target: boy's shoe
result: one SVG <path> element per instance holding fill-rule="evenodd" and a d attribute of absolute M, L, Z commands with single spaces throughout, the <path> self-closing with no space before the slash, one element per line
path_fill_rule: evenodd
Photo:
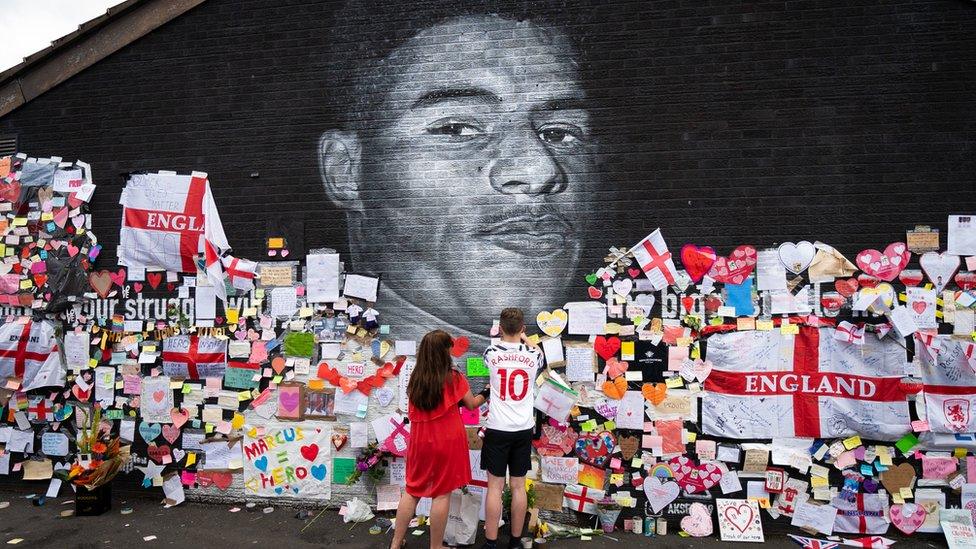
<path fill-rule="evenodd" d="M 508 545 L 508 549 L 522 549 L 522 546 L 523 547 L 519 538 L 512 536 L 514 537 L 511 537 Z"/>
<path fill-rule="evenodd" d="M 497 549 L 497 540 L 493 541 L 486 540 L 484 544 L 481 547 L 481 549 Z"/>

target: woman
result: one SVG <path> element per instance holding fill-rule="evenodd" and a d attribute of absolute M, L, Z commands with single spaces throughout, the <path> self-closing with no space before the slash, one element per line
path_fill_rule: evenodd
<path fill-rule="evenodd" d="M 475 409 L 485 403 L 485 397 L 472 395 L 465 376 L 454 369 L 450 352 L 453 345 L 452 336 L 441 330 L 436 330 L 424 335 L 417 354 L 417 361 L 407 388 L 410 431 L 406 460 L 406 489 L 402 496 L 397 509 L 395 534 L 391 544 L 391 549 L 398 549 L 405 544 L 404 538 L 410 522 L 414 517 L 418 500 L 422 497 L 432 497 L 432 504 L 430 514 L 430 548 L 442 549 L 451 492 L 471 482 L 467 438 L 458 407 L 460 403 L 469 409 Z"/>

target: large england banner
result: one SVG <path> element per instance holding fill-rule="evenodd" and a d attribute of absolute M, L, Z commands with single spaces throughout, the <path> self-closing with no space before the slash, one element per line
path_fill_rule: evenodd
<path fill-rule="evenodd" d="M 713 363 L 713 370 L 705 381 L 706 394 L 702 406 L 702 424 L 704 432 L 709 435 L 738 438 L 814 437 L 823 438 L 858 435 L 877 440 L 894 440 L 910 431 L 909 406 L 899 380 L 904 376 L 906 361 L 905 350 L 896 342 L 867 337 L 863 345 L 854 345 L 838 340 L 831 335 L 832 328 L 825 329 L 801 326 L 797 335 L 783 334 L 780 330 L 736 332 L 712 336 L 707 342 L 707 358 Z"/>
<path fill-rule="evenodd" d="M 916 355 L 919 361 L 923 383 L 925 414 L 932 432 L 937 433 L 976 433 L 976 422 L 973 417 L 976 410 L 976 345 L 970 342 L 952 339 L 948 336 L 915 336 Z"/>
<path fill-rule="evenodd" d="M 168 271 L 196 273 L 194 259 L 201 250 L 204 236 L 220 250 L 229 248 L 205 173 L 195 172 L 191 175 L 161 174 L 135 174 L 131 176 L 119 199 L 123 209 L 118 256 L 120 264 L 129 267 L 160 267 Z"/>

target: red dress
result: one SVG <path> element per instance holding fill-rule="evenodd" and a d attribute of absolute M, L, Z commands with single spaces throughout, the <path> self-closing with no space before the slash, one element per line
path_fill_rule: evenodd
<path fill-rule="evenodd" d="M 408 408 L 408 416 L 410 420 L 410 432 L 406 460 L 406 492 L 415 497 L 434 497 L 444 495 L 470 483 L 471 479 L 467 438 L 458 406 L 459 402 L 470 389 L 465 377 L 457 371 L 453 371 L 444 388 L 444 398 L 438 407 L 431 411 L 418 410 L 411 403 Z"/>

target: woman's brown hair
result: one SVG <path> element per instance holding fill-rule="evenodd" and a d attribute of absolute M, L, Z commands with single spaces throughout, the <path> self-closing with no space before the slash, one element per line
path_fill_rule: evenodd
<path fill-rule="evenodd" d="M 409 380 L 407 392 L 410 403 L 417 408 L 424 411 L 430 411 L 436 409 L 441 403 L 443 399 L 444 387 L 451 374 L 453 362 L 450 353 L 453 343 L 452 337 L 443 330 L 435 330 L 425 335 L 420 344 L 417 355 L 417 362 Z"/>

